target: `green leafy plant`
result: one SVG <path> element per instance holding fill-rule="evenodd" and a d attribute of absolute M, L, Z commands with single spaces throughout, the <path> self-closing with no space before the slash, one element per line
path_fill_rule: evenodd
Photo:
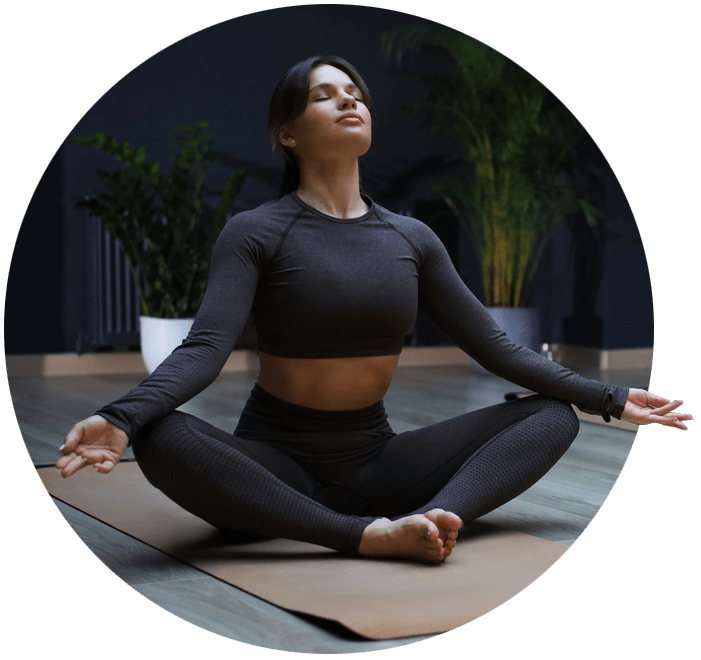
<path fill-rule="evenodd" d="M 526 297 L 551 229 L 571 213 L 582 213 L 589 225 L 597 224 L 597 209 L 577 184 L 572 170 L 583 165 L 576 162 L 575 147 L 587 135 L 581 125 L 535 78 L 496 51 L 473 39 L 450 29 L 432 26 L 394 30 L 383 35 L 383 46 L 388 59 L 395 56 L 399 62 L 411 54 L 421 54 L 414 66 L 415 76 L 425 89 L 403 112 L 421 113 L 430 120 L 431 129 L 451 139 L 459 148 L 461 158 L 472 166 L 472 172 L 446 175 L 437 187 L 468 231 L 481 263 L 486 305 L 517 307 L 526 305 Z"/>
<path fill-rule="evenodd" d="M 103 186 L 86 194 L 77 205 L 88 209 L 99 218 L 112 237 L 117 240 L 130 266 L 140 299 L 143 315 L 161 318 L 194 318 L 206 289 L 212 248 L 227 219 L 228 214 L 246 176 L 246 170 L 238 170 L 229 175 L 213 209 L 205 203 L 209 193 L 203 184 L 212 162 L 207 156 L 214 140 L 207 121 L 174 127 L 175 142 L 179 150 L 168 174 L 163 173 L 159 161 L 148 161 L 143 145 L 133 150 L 128 143 L 102 134 L 75 137 L 74 141 L 84 146 L 96 148 L 115 157 L 122 165 L 112 172 L 98 171 Z"/>

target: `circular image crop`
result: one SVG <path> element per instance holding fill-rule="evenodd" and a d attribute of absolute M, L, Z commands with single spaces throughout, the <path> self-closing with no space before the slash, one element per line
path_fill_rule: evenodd
<path fill-rule="evenodd" d="M 12 255 L 5 306 L 5 348 L 10 394 L 24 443 L 44 487 L 84 545 L 123 582 L 163 609 L 206 631 L 256 647 L 306 653 L 356 653 L 422 642 L 478 619 L 521 592 L 565 555 L 603 505 L 624 466 L 642 416 L 662 403 L 648 396 L 654 334 L 652 291 L 643 243 L 620 183 L 596 142 L 555 93 L 513 60 L 461 31 L 408 14 L 355 5 L 302 5 L 249 14 L 212 25 L 159 51 L 110 87 L 70 130 L 45 170 L 26 211 Z M 60 558 L 65 580 L 90 580 L 75 564 L 91 554 Z M 161 612 L 139 602 L 136 612 L 160 620 Z M 80 602 L 82 619 L 101 604 Z"/>

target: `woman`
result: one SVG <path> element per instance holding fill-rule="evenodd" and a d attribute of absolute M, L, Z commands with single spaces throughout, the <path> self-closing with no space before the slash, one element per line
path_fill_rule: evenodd
<path fill-rule="evenodd" d="M 452 553 L 460 527 L 520 494 L 546 473 L 569 447 L 579 428 L 571 403 L 586 411 L 642 424 L 654 422 L 683 429 L 691 416 L 674 412 L 681 405 L 640 390 L 627 390 L 588 380 L 509 341 L 458 277 L 443 246 L 424 223 L 383 210 L 360 192 L 358 161 L 371 143 L 371 99 L 363 80 L 347 62 L 337 57 L 318 57 L 296 64 L 279 82 L 270 105 L 269 132 L 275 150 L 286 159 L 282 198 L 236 216 L 225 227 L 214 248 L 208 290 L 188 338 L 152 375 L 130 393 L 72 428 L 56 465 L 66 478 L 88 464 L 103 474 L 112 471 L 130 441 L 146 479 L 184 508 L 220 528 L 306 541 L 349 553 L 399 556 L 440 563 Z M 414 325 L 418 304 L 446 334 L 490 371 L 538 393 L 396 436 L 391 429 L 382 405 L 405 337 Z M 174 409 L 205 388 L 219 373 L 252 312 L 259 337 L 260 375 L 233 435 Z"/>

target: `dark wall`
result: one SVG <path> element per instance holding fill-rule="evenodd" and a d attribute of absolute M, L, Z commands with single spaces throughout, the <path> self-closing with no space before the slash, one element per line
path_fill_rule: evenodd
<path fill-rule="evenodd" d="M 447 219 L 423 183 L 423 173 L 411 169 L 419 159 L 434 156 L 437 162 L 451 153 L 452 147 L 410 118 L 398 119 L 395 112 L 402 101 L 416 91 L 384 64 L 379 45 L 379 33 L 394 26 L 425 22 L 397 12 L 345 5 L 317 5 L 278 9 L 237 18 L 201 31 L 156 54 L 113 86 L 79 121 L 46 170 L 24 219 L 11 265 L 6 306 L 6 352 L 11 354 L 73 351 L 86 323 L 87 255 L 84 214 L 74 208 L 74 199 L 96 184 L 95 169 L 114 167 L 111 158 L 71 142 L 70 137 L 102 132 L 147 148 L 147 157 L 168 160 L 172 155 L 171 126 L 209 120 L 217 134 L 216 149 L 226 156 L 231 167 L 245 165 L 250 173 L 236 206 L 248 209 L 275 195 L 280 168 L 267 143 L 265 128 L 270 93 L 282 73 L 293 63 L 314 54 L 338 54 L 356 65 L 371 89 L 375 104 L 373 147 L 361 163 L 364 189 L 380 204 L 398 212 L 411 212 L 432 224 L 451 249 L 453 258 L 470 286 L 479 281 L 472 252 L 453 219 Z M 644 252 L 639 241 L 615 239 L 607 250 L 605 275 L 596 311 L 604 320 L 603 346 L 613 348 L 652 346 L 652 310 Z M 571 313 L 574 279 L 569 238 L 561 233 L 543 261 L 532 300 L 541 310 L 547 340 L 561 341 L 563 319 Z M 637 237 L 635 224 L 614 176 L 609 174 L 610 208 L 618 224 Z M 626 287 L 633 280 L 644 295 L 627 304 Z"/>
<path fill-rule="evenodd" d="M 49 163 L 31 200 L 18 234 L 8 278 L 5 315 L 6 353 L 51 353 L 66 351 L 63 338 L 63 267 L 64 259 L 63 240 L 64 210 L 62 180 L 62 159 L 59 151 Z"/>

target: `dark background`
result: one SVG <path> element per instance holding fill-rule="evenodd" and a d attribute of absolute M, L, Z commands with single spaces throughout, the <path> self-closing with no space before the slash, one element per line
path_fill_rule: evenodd
<path fill-rule="evenodd" d="M 250 174 L 236 204 L 238 209 L 251 208 L 274 196 L 281 167 L 266 140 L 267 105 L 274 85 L 290 64 L 314 54 L 338 54 L 353 63 L 367 82 L 375 101 L 373 146 L 361 163 L 364 189 L 379 204 L 397 212 L 412 214 L 430 224 L 444 241 L 467 284 L 481 296 L 479 271 L 465 233 L 429 190 L 426 164 L 449 158 L 455 151 L 450 143 L 434 135 L 416 118 L 396 118 L 401 102 L 421 91 L 399 75 L 394 65 L 384 63 L 378 37 L 387 28 L 426 22 L 405 14 L 378 9 L 343 5 L 314 5 L 270 10 L 221 23 L 188 37 L 152 57 L 112 87 L 80 120 L 49 164 L 29 206 L 17 240 L 8 281 L 5 320 L 5 344 L 7 354 L 74 352 L 87 323 L 88 258 L 84 212 L 74 208 L 74 199 L 96 184 L 95 169 L 114 167 L 113 159 L 70 142 L 72 136 L 102 132 L 146 147 L 148 158 L 167 162 L 172 155 L 171 126 L 209 120 L 217 134 L 215 148 L 225 156 L 230 167 L 246 166 Z M 607 171 L 602 199 L 607 221 L 615 230 L 605 252 L 603 276 L 596 303 L 596 312 L 604 321 L 600 343 L 585 337 L 574 342 L 608 349 L 650 347 L 653 343 L 652 299 L 645 256 L 634 220 L 613 172 Z M 575 249 L 571 234 L 564 226 L 553 238 L 540 268 L 529 303 L 540 310 L 543 340 L 563 342 L 563 323 L 575 306 Z M 426 324 L 419 334 L 421 344 L 440 341 Z M 224 168 L 217 174 L 222 181 L 226 173 Z"/>

